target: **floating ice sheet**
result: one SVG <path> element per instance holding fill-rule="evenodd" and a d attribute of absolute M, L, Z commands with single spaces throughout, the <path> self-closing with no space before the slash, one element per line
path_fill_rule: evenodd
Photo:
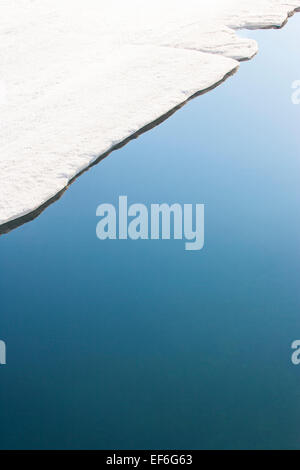
<path fill-rule="evenodd" d="M 235 30 L 239 28 L 281 27 L 290 13 L 300 6 L 300 1 L 260 0 L 154 0 L 148 2 L 137 0 L 27 0 L 1 0 L 0 7 L 0 224 L 28 214 L 61 191 L 75 175 L 87 167 L 102 154 L 198 92 L 208 89 L 238 67 L 240 60 L 251 58 L 258 51 L 256 42 L 238 36 Z"/>

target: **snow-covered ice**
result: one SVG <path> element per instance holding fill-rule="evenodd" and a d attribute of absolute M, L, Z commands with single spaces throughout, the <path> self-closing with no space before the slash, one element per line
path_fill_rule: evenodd
<path fill-rule="evenodd" d="M 235 30 L 242 28 L 280 27 L 294 10 L 300 6 L 300 0 L 150 0 L 0 0 L 0 225 L 30 213 L 62 190 L 73 177 L 114 146 L 185 101 L 196 93 L 210 88 L 237 68 L 240 60 L 251 58 L 257 51 L 256 41 L 239 37 Z"/>

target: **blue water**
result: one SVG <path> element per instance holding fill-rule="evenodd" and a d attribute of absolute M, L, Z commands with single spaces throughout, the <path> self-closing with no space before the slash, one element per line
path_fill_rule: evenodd
<path fill-rule="evenodd" d="M 300 338 L 300 188 L 299 127 L 300 107 L 291 104 L 291 83 L 300 78 L 299 59 L 300 14 L 281 31 L 264 31 L 248 33 L 260 40 L 260 53 L 253 61 L 242 64 L 239 72 L 215 90 L 192 101 L 164 123 L 129 144 L 80 177 L 62 197 L 35 220 L 0 238 L 0 290 L 1 300 L 0 337 L 7 342 L 7 366 L 0 366 L 0 447 L 6 449 L 71 449 L 164 449 L 243 449 L 300 448 L 300 368 L 291 364 L 291 341 Z M 186 252 L 182 241 L 126 241 L 120 240 L 99 241 L 96 237 L 96 207 L 102 202 L 117 203 L 118 195 L 127 195 L 130 203 L 205 203 L 205 248 L 198 252 Z"/>

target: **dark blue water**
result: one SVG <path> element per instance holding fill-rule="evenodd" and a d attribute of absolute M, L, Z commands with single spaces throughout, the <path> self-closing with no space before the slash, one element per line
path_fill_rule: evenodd
<path fill-rule="evenodd" d="M 267 31 L 250 33 L 260 40 L 261 52 L 252 62 L 242 64 L 239 73 L 215 90 L 191 102 L 164 123 L 110 156 L 77 180 L 58 202 L 49 207 L 39 218 L 0 238 L 0 292 L 1 298 L 0 337 L 7 342 L 7 366 L 0 366 L 0 448 L 19 448 L 180 449 L 300 448 L 300 368 L 291 364 L 291 341 L 300 338 L 300 155 L 299 123 L 300 107 L 291 104 L 291 82 L 300 78 L 299 57 L 300 16 L 292 19 L 283 31 Z M 127 195 L 130 203 L 206 203 L 205 248 L 198 252 L 186 252 L 182 241 L 99 241 L 96 237 L 96 207 L 102 202 L 117 203 L 118 195 Z"/>

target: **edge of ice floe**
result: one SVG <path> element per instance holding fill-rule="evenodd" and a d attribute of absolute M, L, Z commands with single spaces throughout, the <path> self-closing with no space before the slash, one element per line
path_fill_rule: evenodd
<path fill-rule="evenodd" d="M 98 164 L 113 152 L 121 148 L 131 141 L 137 138 L 165 121 L 180 109 L 187 103 L 195 98 L 211 91 L 220 85 L 238 71 L 240 65 L 236 65 L 232 70 L 225 74 L 223 78 L 206 89 L 200 90 L 193 94 L 185 100 L 177 105 L 161 116 L 153 121 L 147 124 L 135 132 L 119 142 L 110 147 L 107 151 L 99 156 L 87 166 L 82 169 L 73 177 L 69 180 L 66 186 L 57 193 L 34 209 L 19 215 L 19 216 L 10 218 L 4 223 L 0 225 L 0 236 L 9 232 L 22 225 L 35 219 L 49 206 L 60 199 L 68 188 L 83 174 L 89 170 L 89 169 Z"/>
<path fill-rule="evenodd" d="M 61 190 L 45 200 L 33 209 L 23 212 L 8 219 L 4 223 L 0 223 L 0 236 L 7 233 L 16 228 L 24 224 L 33 220 L 37 217 L 48 207 L 53 203 L 60 199 L 64 193 L 76 179 L 91 168 L 99 163 L 112 152 L 121 148 L 131 141 L 160 124 L 191 100 L 216 88 L 238 71 L 240 65 L 238 65 L 224 75 L 224 77 L 206 89 L 199 90 L 158 118 L 144 126 L 127 137 L 111 146 L 106 152 L 98 156 L 86 166 L 78 171 Z M 279 29 L 283 28 L 288 22 L 288 21 L 295 13 L 300 12 L 300 6 L 291 9 L 283 20 L 276 23 L 265 24 L 266 22 L 260 23 L 254 22 L 250 22 L 237 26 L 227 25 L 230 29 L 236 32 L 240 30 Z M 250 60 L 258 53 L 259 47 L 251 55 L 244 57 L 236 58 L 237 63 Z M 215 54 L 212 52 L 205 52 L 208 54 Z"/>

